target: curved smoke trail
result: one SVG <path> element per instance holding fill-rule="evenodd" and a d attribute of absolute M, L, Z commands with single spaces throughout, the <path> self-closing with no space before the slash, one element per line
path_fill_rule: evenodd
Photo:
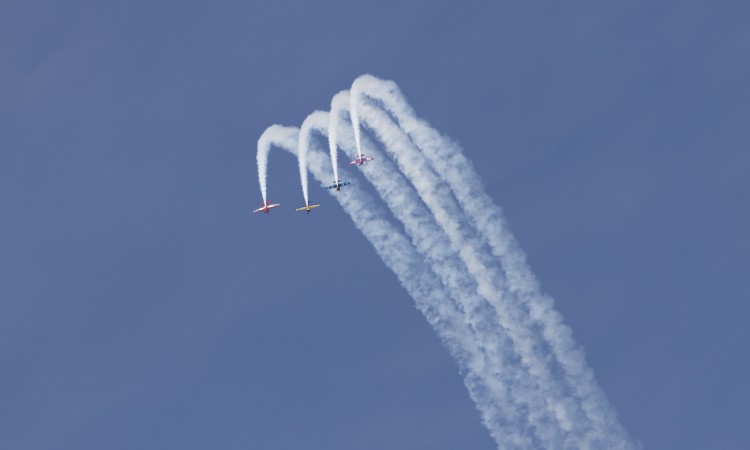
<path fill-rule="evenodd" d="M 282 132 L 276 131 L 280 126 L 275 125 L 267 129 L 259 138 L 257 144 L 257 149 L 256 158 L 258 169 L 258 177 L 264 204 L 266 204 L 267 198 L 267 178 L 268 156 L 272 143 L 284 148 L 295 148 L 295 156 L 299 137 L 299 131 L 295 128 L 295 133 L 287 132 Z M 270 133 L 269 130 L 275 130 Z"/>

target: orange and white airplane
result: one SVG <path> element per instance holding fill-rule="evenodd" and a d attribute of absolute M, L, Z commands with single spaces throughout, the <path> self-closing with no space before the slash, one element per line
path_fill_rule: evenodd
<path fill-rule="evenodd" d="M 365 155 L 361 155 L 356 158 L 356 159 L 351 161 L 349 164 L 352 165 L 356 165 L 354 164 L 361 166 L 365 164 L 367 162 L 374 160 L 374 157 L 368 157 Z"/>
<path fill-rule="evenodd" d="M 279 204 L 269 204 L 266 202 L 264 202 L 264 205 L 259 208 L 254 210 L 253 213 L 258 213 L 260 212 L 268 214 L 270 210 L 279 206 L 281 205 Z"/>

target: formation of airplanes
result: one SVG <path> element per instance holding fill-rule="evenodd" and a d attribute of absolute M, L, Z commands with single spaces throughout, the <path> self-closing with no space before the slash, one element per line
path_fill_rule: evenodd
<path fill-rule="evenodd" d="M 351 185 L 350 182 L 338 180 L 334 180 L 331 186 L 324 186 L 326 190 L 334 189 L 338 192 L 343 187 Z M 263 213 L 268 214 L 271 209 L 281 206 L 278 204 L 270 204 L 265 201 L 262 206 L 254 210 L 253 213 Z M 358 157 L 350 162 L 350 165 L 357 165 L 361 166 L 370 161 L 374 160 L 374 157 L 369 157 L 365 155 L 359 155 Z M 309 214 L 312 209 L 320 207 L 320 204 L 310 204 L 294 209 L 298 212 L 305 212 Z"/>

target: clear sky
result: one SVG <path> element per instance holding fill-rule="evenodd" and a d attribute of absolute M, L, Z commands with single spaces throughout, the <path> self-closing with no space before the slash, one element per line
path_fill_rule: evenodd
<path fill-rule="evenodd" d="M 365 72 L 396 81 L 419 115 L 462 144 L 488 191 L 504 211 L 545 291 L 554 298 L 626 429 L 648 448 L 747 449 L 750 312 L 750 211 L 748 207 L 750 158 L 750 6 L 743 1 L 469 2 L 3 1 L 0 6 L 0 449 L 421 449 L 494 448 L 453 362 L 411 300 L 335 202 L 311 178 L 310 197 L 324 206 L 305 218 L 291 211 L 302 203 L 295 159 L 281 152 L 270 153 L 269 198 L 283 205 L 266 218 L 249 214 L 260 202 L 255 163 L 256 138 L 271 124 L 298 125 L 314 109 L 328 109 L 331 96 Z"/>

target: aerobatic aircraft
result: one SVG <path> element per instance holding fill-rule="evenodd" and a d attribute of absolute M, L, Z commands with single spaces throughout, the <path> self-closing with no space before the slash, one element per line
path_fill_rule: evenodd
<path fill-rule="evenodd" d="M 365 155 L 360 155 L 362 156 L 358 156 L 355 160 L 353 160 L 348 164 L 352 165 L 356 165 L 354 164 L 361 166 L 365 164 L 367 162 L 374 160 L 374 157 L 368 157 Z"/>
<path fill-rule="evenodd" d="M 279 206 L 281 205 L 279 204 L 269 204 L 266 202 L 264 202 L 264 205 L 257 209 L 252 212 L 256 213 L 260 212 L 268 214 L 270 210 Z"/>
<path fill-rule="evenodd" d="M 312 209 L 315 208 L 320 207 L 320 204 L 311 204 L 313 205 L 308 205 L 298 208 L 296 208 L 296 211 L 301 212 L 301 211 L 305 211 L 309 214 Z"/>
<path fill-rule="evenodd" d="M 337 181 L 333 181 L 335 182 L 330 186 L 326 186 L 325 189 L 335 189 L 336 191 L 340 191 L 341 187 L 347 186 L 351 184 L 350 182 Z"/>

